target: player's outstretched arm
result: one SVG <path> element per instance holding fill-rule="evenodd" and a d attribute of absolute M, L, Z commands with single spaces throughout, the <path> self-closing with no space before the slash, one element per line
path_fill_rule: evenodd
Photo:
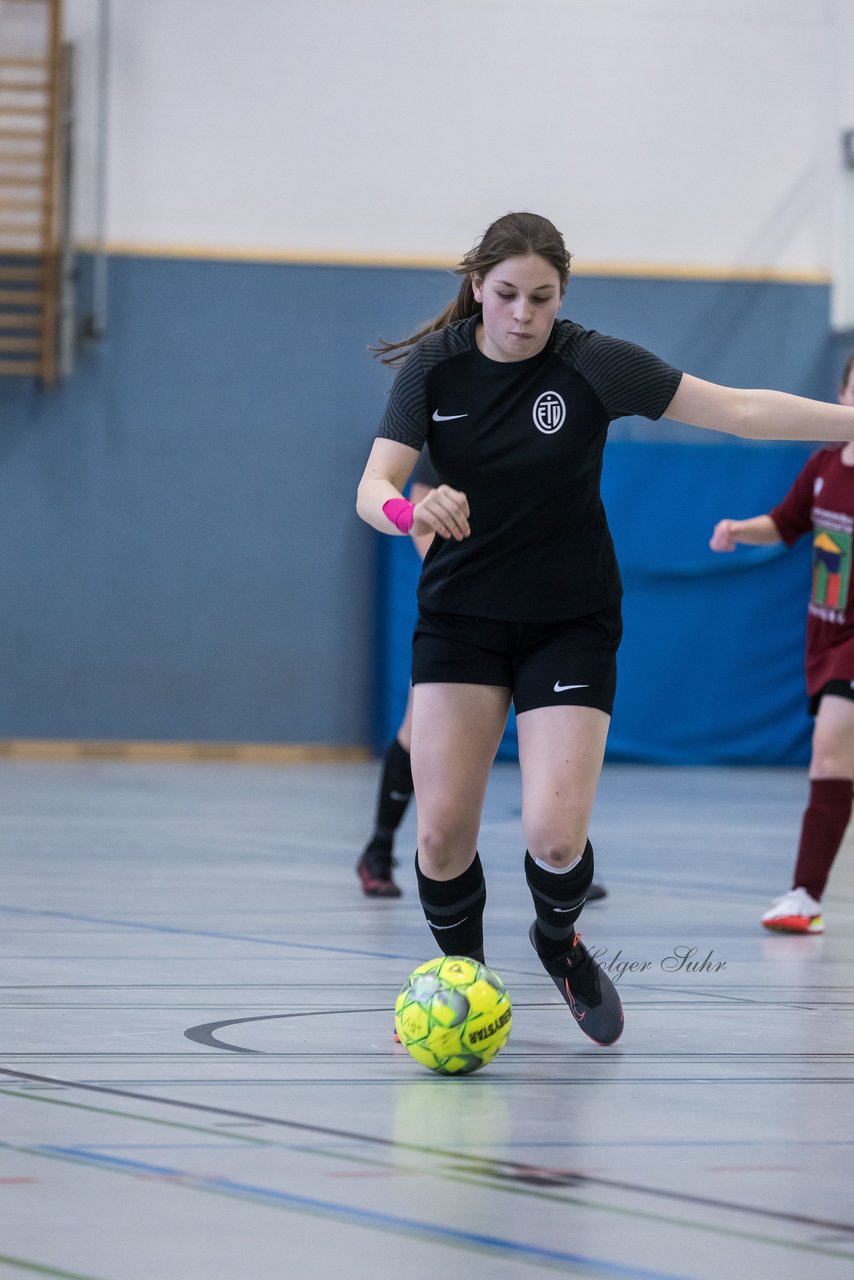
<path fill-rule="evenodd" d="M 718 552 L 732 552 L 737 544 L 756 545 L 771 545 L 782 541 L 779 531 L 773 519 L 767 515 L 761 515 L 744 520 L 724 519 L 716 524 L 710 542 L 711 550 Z"/>
<path fill-rule="evenodd" d="M 664 415 L 669 419 L 746 438 L 775 440 L 844 441 L 854 440 L 854 408 L 810 399 L 772 390 L 731 388 L 705 381 L 684 373 L 678 388 Z"/>

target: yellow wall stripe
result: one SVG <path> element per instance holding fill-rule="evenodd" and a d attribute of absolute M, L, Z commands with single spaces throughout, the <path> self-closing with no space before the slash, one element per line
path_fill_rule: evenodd
<path fill-rule="evenodd" d="M 352 267 L 431 269 L 452 270 L 456 261 L 444 257 L 366 254 L 325 251 L 289 251 L 260 248 L 254 249 L 229 246 L 199 246 L 110 242 L 105 251 L 112 256 L 135 256 L 155 258 Z M 709 266 L 694 264 L 635 263 L 616 261 L 587 262 L 573 259 L 572 274 L 581 277 L 592 277 L 763 282 L 829 285 L 833 281 L 829 273 L 808 269 L 749 268 L 736 266 Z M 96 246 L 90 242 L 82 242 L 76 247 L 83 252 L 96 252 Z"/>

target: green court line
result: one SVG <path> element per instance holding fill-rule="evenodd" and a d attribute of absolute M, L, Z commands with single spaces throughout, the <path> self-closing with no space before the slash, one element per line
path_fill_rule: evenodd
<path fill-rule="evenodd" d="M 312 1203 L 291 1204 L 266 1199 L 261 1189 L 202 1179 L 194 1174 L 182 1174 L 169 1180 L 184 1189 L 254 1204 L 266 1204 L 272 1207 L 325 1220 L 349 1220 L 363 1211 L 343 1205 Z M 480 1255 L 508 1257 L 499 1242 L 475 1237 L 469 1239 L 459 1238 L 466 1233 L 449 1232 L 447 1238 L 437 1235 L 429 1223 L 394 1219 L 383 1220 L 384 1215 L 355 1224 L 409 1239 L 419 1240 Z M 549 1251 L 544 1251 L 543 1256 L 528 1260 L 528 1266 L 535 1265 L 538 1271 L 547 1270 L 598 1280 L 609 1275 L 613 1276 L 639 1274 L 652 1280 L 653 1272 L 637 1272 L 633 1266 L 590 1259 L 548 1256 Z M 134 1164 L 127 1168 L 106 1165 L 88 1157 L 84 1151 L 51 1150 L 37 1147 L 17 1147 L 7 1143 L 6 1148 L 35 1156 L 131 1177 L 139 1177 L 139 1168 Z M 59 1272 L 45 1272 L 69 1280 L 95 1280 L 91 1277 L 75 1276 Z M 664 1280 L 681 1280 L 680 1276 L 664 1277 L 662 1273 L 654 1273 Z"/>
<path fill-rule="evenodd" d="M 255 1146 L 269 1146 L 273 1144 L 268 1140 L 243 1135 L 219 1128 L 214 1128 L 138 1115 L 134 1112 L 85 1104 L 23 1092 L 17 1090 L 0 1088 L 0 1094 L 24 1100 L 65 1107 L 76 1110 L 134 1120 L 147 1124 L 215 1136 L 220 1138 L 224 1136 L 240 1142 Z"/>
<path fill-rule="evenodd" d="M 574 1194 L 563 1194 L 553 1189 L 527 1186 L 499 1177 L 487 1168 L 481 1170 L 446 1167 L 433 1171 L 426 1171 L 426 1175 L 449 1181 L 549 1202 L 591 1210 L 624 1218 L 631 1218 L 666 1226 L 688 1229 L 728 1238 L 735 1238 L 770 1246 L 854 1261 L 854 1253 L 817 1244 L 783 1240 L 767 1235 L 738 1228 L 721 1227 L 692 1219 L 605 1204 Z M 424 1166 L 403 1165 L 393 1160 L 328 1150 L 319 1147 L 302 1146 L 293 1149 L 323 1158 L 387 1169 L 403 1175 L 425 1176 Z"/>
<path fill-rule="evenodd" d="M 15 1258 L 5 1255 L 0 1255 L 0 1266 L 9 1267 L 32 1274 L 49 1277 L 54 1277 L 58 1280 L 96 1280 L 96 1278 L 89 1275 L 59 1269 L 39 1264 L 25 1259 Z"/>
<path fill-rule="evenodd" d="M 558 1190 L 526 1186 L 499 1178 L 486 1169 L 481 1172 L 445 1167 L 425 1174 L 450 1182 L 464 1184 L 547 1202 L 604 1213 L 615 1217 L 639 1220 L 673 1228 L 696 1231 L 715 1236 L 741 1239 L 769 1247 L 854 1261 L 854 1252 L 808 1242 L 788 1241 L 757 1232 L 705 1223 L 694 1219 L 605 1204 L 574 1194 L 561 1194 Z M 297 1150 L 324 1158 L 376 1168 L 388 1168 L 391 1172 L 425 1177 L 424 1167 L 402 1165 L 392 1160 L 301 1146 Z M 79 1164 L 102 1171 L 128 1175 L 131 1171 L 93 1163 L 83 1155 L 77 1156 L 36 1147 L 17 1147 L 5 1143 L 7 1148 L 29 1155 Z M 201 1184 L 192 1175 L 180 1184 L 186 1188 L 220 1195 L 227 1198 L 256 1200 L 232 1188 Z M 266 1145 L 277 1147 L 284 1145 L 274 1141 Z"/>
<path fill-rule="evenodd" d="M 690 1219 L 680 1219 L 651 1212 L 601 1204 L 576 1196 L 562 1196 L 552 1191 L 517 1186 L 509 1187 L 497 1186 L 488 1173 L 482 1178 L 461 1172 L 453 1180 L 480 1186 L 488 1186 L 493 1190 L 511 1190 L 513 1194 L 551 1201 L 564 1205 L 568 1204 L 622 1217 L 634 1218 L 653 1222 L 657 1224 L 693 1230 L 730 1239 L 735 1238 L 781 1249 L 786 1249 L 854 1261 L 854 1253 L 809 1242 L 789 1241 L 741 1229 L 715 1226 Z"/>
<path fill-rule="evenodd" d="M 464 1181 L 471 1178 L 482 1185 L 535 1197 L 554 1199 L 559 1203 L 569 1203 L 567 1197 L 548 1192 L 543 1188 L 520 1187 L 516 1182 L 493 1169 L 494 1162 L 480 1157 L 451 1152 L 421 1144 L 385 1140 L 377 1137 L 327 1130 L 320 1126 L 299 1124 L 270 1117 L 260 1117 L 245 1113 L 228 1111 L 229 1115 L 256 1120 L 262 1119 L 269 1124 L 301 1128 L 333 1136 L 339 1140 L 377 1143 L 388 1149 L 423 1155 L 446 1161 L 444 1167 L 437 1176 Z M 796 1241 L 786 1241 L 736 1228 L 727 1230 L 688 1219 L 680 1219 L 647 1211 L 638 1211 L 601 1206 L 589 1201 L 578 1202 L 605 1212 L 649 1218 L 670 1225 L 680 1225 L 712 1234 L 738 1234 L 744 1238 L 779 1247 L 802 1251 L 809 1249 L 816 1252 L 824 1252 L 833 1257 L 854 1258 L 850 1252 L 843 1252 L 818 1245 L 805 1245 Z M 197 1104 L 139 1094 L 134 1096 L 159 1104 L 189 1107 L 199 1110 L 220 1110 Z M 646 1188 L 627 1186 L 605 1180 L 605 1185 L 614 1190 L 642 1195 L 646 1193 Z M 712 1201 L 706 1207 L 725 1212 L 739 1212 L 739 1205 Z M 2 1074 L 20 1078 L 46 1081 L 53 1078 L 37 1076 L 3 1069 Z M 809 1219 L 799 1222 L 799 1226 L 830 1227 L 828 1223 Z M 96 1087 L 78 1082 L 61 1081 L 68 1087 L 87 1089 Z M 13 1096 L 32 1097 L 38 1100 L 57 1102 L 60 1100 L 43 1098 L 33 1094 L 23 1094 L 13 1091 Z M 103 1088 L 103 1092 L 122 1094 L 121 1090 L 114 1088 Z M 331 1158 L 335 1153 L 316 1148 L 318 1154 L 329 1154 Z M 221 1130 L 201 1130 L 215 1133 L 221 1137 Z M 512 1162 L 501 1162 L 502 1166 L 512 1167 Z M 299 1144 L 303 1150 L 310 1150 L 307 1144 Z M 268 1145 L 281 1146 L 285 1145 L 274 1141 Z M 604 1181 L 600 1179 L 587 1180 L 595 1183 Z M 255 1139 L 263 1145 L 267 1145 L 264 1141 Z M 336 1148 L 341 1159 L 340 1148 Z M 168 1124 L 177 1122 L 159 1122 Z"/>
<path fill-rule="evenodd" d="M 360 1140 L 398 1151 L 417 1153 L 446 1161 L 446 1174 L 453 1161 L 457 1162 L 458 1179 L 465 1180 L 466 1175 L 478 1179 L 488 1179 L 488 1185 L 522 1192 L 518 1183 L 491 1170 L 489 1161 L 486 1168 L 482 1157 L 467 1156 L 459 1152 L 452 1152 L 418 1143 L 408 1143 L 357 1134 L 325 1129 L 321 1126 L 296 1124 L 296 1128 L 311 1130 L 337 1140 Z M 221 1110 L 194 1103 L 153 1097 L 148 1094 L 132 1094 L 133 1097 L 144 1098 L 148 1102 L 154 1102 L 160 1105 L 190 1107 L 194 1110 Z M 708 1231 L 713 1234 L 721 1230 L 692 1220 L 682 1220 L 650 1213 L 653 1220 L 689 1226 L 701 1231 Z M 777 1240 L 761 1234 L 743 1232 L 745 1239 L 757 1239 L 764 1243 L 776 1244 L 782 1248 L 792 1248 L 796 1251 L 803 1251 L 805 1245 L 785 1240 Z M 282 1121 L 269 1116 L 263 1117 L 243 1112 L 228 1110 L 224 1114 L 246 1120 L 261 1120 L 270 1125 L 285 1124 L 293 1128 L 293 1121 Z M 588 1179 L 588 1183 L 605 1183 L 609 1189 L 636 1194 L 647 1194 L 649 1189 L 641 1187 L 626 1187 L 622 1184 L 600 1179 Z M 740 1212 L 740 1205 L 715 1202 L 709 1202 L 707 1207 L 726 1212 Z M 4 1075 L 11 1075 L 18 1079 L 51 1080 L 50 1076 L 33 1076 L 17 1071 L 1 1069 Z M 830 1228 L 831 1224 L 817 1220 L 801 1220 L 798 1225 L 813 1228 Z M 70 1087 L 81 1089 L 95 1089 L 95 1085 L 55 1080 Z M 535 1196 L 546 1194 L 542 1188 L 525 1188 L 523 1193 Z M 644 1216 L 642 1211 L 616 1210 L 602 1207 L 602 1211 L 632 1213 Z M 101 1092 L 123 1094 L 122 1089 L 98 1087 Z M 831 1249 L 828 1253 L 832 1257 L 851 1257 L 851 1253 L 840 1253 Z M 36 1094 L 21 1094 L 15 1093 L 15 1097 L 36 1097 Z M 468 1165 L 465 1173 L 460 1168 L 460 1161 Z M 826 1247 L 811 1245 L 815 1252 Z M 695 1197 L 676 1197 L 690 1202 Z M 201 1131 L 219 1134 L 220 1129 Z M 502 1166 L 511 1167 L 512 1162 L 501 1162 Z M 566 1204 L 566 1197 L 558 1197 L 558 1201 Z M 262 1143 L 263 1139 L 247 1139 Z M 60 1101 L 45 1097 L 45 1101 Z M 274 1146 L 283 1146 L 273 1140 Z M 601 1207 L 594 1204 L 590 1202 L 590 1207 Z M 170 1121 L 159 1121 L 166 1125 Z M 844 1226 L 843 1230 L 848 1230 L 848 1226 Z"/>

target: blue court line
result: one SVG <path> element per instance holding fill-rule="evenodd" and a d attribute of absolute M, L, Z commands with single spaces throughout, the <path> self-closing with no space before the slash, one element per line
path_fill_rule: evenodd
<path fill-rule="evenodd" d="M 445 1244 L 481 1248 L 502 1254 L 545 1264 L 559 1263 L 584 1268 L 599 1275 L 630 1280 L 688 1280 L 687 1277 L 602 1260 L 583 1255 L 548 1249 L 502 1237 L 470 1232 L 433 1223 L 311 1198 L 225 1178 L 200 1176 L 177 1169 L 97 1154 L 86 1148 L 47 1146 L 30 1148 L 36 1153 L 107 1167 L 130 1173 L 174 1179 L 190 1187 L 273 1203 L 284 1208 L 324 1214 L 358 1225 L 419 1234 Z"/>
<path fill-rule="evenodd" d="M 208 1151 L 214 1149 L 223 1149 L 233 1153 L 235 1149 L 233 1139 L 229 1141 L 219 1141 L 214 1134 L 210 1142 L 185 1143 L 177 1142 L 137 1142 L 93 1143 L 84 1150 L 89 1153 L 104 1152 L 115 1149 L 129 1150 L 199 1150 Z"/>
<path fill-rule="evenodd" d="M 92 916 L 64 911 L 26 909 L 0 903 L 0 913 L 29 917 L 60 919 L 154 933 L 247 942 L 260 945 L 281 947 L 297 951 L 329 953 L 373 958 L 412 961 L 413 957 L 395 953 L 317 944 L 295 943 L 283 940 L 219 931 L 192 929 L 182 927 Z"/>

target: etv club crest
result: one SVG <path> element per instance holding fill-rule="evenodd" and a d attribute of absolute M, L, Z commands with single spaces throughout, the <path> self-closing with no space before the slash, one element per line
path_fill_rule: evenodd
<path fill-rule="evenodd" d="M 533 407 L 533 421 L 538 430 L 545 434 L 553 434 L 561 428 L 566 418 L 566 408 L 565 403 L 561 395 L 554 391 L 546 391 L 539 395 Z"/>

